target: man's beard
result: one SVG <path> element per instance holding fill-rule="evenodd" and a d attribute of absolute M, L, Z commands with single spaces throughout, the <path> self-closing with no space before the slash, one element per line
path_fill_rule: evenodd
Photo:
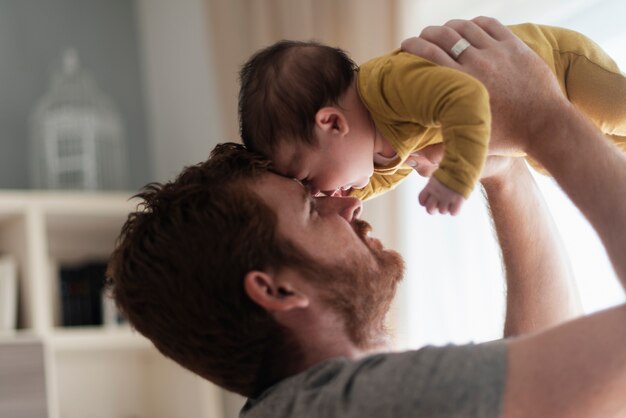
<path fill-rule="evenodd" d="M 309 261 L 304 265 L 296 266 L 311 282 L 317 285 L 322 302 L 335 311 L 344 322 L 346 331 L 349 337 L 356 346 L 362 349 L 380 348 L 387 341 L 389 334 L 385 326 L 385 318 L 395 294 L 397 285 L 404 275 L 404 261 L 398 252 L 384 249 L 380 241 L 366 236 L 372 227 L 366 222 L 356 219 L 352 223 L 355 232 L 370 250 L 370 256 L 366 257 L 360 254 L 349 253 L 342 262 L 334 264 L 324 264 L 317 260 L 311 259 L 308 255 L 300 254 Z"/>

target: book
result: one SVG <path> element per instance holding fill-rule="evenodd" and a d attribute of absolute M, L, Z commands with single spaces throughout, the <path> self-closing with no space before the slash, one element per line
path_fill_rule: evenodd
<path fill-rule="evenodd" d="M 103 324 L 102 311 L 102 301 L 101 296 L 104 286 L 106 266 L 106 262 L 101 262 L 95 261 L 76 266 L 61 266 L 60 271 L 61 317 L 63 326 L 90 326 Z"/>
<path fill-rule="evenodd" d="M 120 312 L 115 304 L 114 300 L 110 298 L 106 292 L 102 292 L 103 326 L 110 327 L 118 327 L 127 324 L 127 320 Z"/>
<path fill-rule="evenodd" d="M 13 256 L 9 255 L 0 256 L 0 333 L 15 331 L 17 324 L 17 300 L 18 296 L 17 289 L 17 264 Z"/>

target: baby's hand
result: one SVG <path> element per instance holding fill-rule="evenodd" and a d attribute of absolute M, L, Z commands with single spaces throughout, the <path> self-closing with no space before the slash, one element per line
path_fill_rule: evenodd
<path fill-rule="evenodd" d="M 462 195 L 450 189 L 434 177 L 430 177 L 429 181 L 419 195 L 419 203 L 424 206 L 429 214 L 433 214 L 437 211 L 442 214 L 446 214 L 449 213 L 454 216 L 458 213 L 465 199 Z"/>

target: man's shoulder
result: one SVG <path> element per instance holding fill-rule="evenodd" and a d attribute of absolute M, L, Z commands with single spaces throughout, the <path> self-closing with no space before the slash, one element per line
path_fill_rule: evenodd
<path fill-rule="evenodd" d="M 437 416 L 433 411 L 452 411 L 456 413 L 480 410 L 484 412 L 499 411 L 504 378 L 506 356 L 504 343 L 490 343 L 477 345 L 431 347 L 401 352 L 376 354 L 356 360 L 340 358 L 327 361 L 280 382 L 255 399 L 249 399 L 241 413 L 241 417 L 331 416 L 360 417 L 413 416 L 417 413 L 427 416 Z M 466 416 L 489 416 L 469 412 Z"/>

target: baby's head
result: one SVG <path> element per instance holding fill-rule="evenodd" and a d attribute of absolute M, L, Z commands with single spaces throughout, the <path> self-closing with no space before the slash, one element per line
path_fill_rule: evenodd
<path fill-rule="evenodd" d="M 314 42 L 280 41 L 256 53 L 245 63 L 240 72 L 239 112 L 241 136 L 246 147 L 272 160 L 278 172 L 310 184 L 313 191 L 333 191 L 340 188 L 363 187 L 371 174 L 372 151 L 364 149 L 362 153 L 354 149 L 355 144 L 344 141 L 328 141 L 323 138 L 325 126 L 329 132 L 348 129 L 331 109 L 338 109 L 340 99 L 353 84 L 357 66 L 343 50 Z"/>

